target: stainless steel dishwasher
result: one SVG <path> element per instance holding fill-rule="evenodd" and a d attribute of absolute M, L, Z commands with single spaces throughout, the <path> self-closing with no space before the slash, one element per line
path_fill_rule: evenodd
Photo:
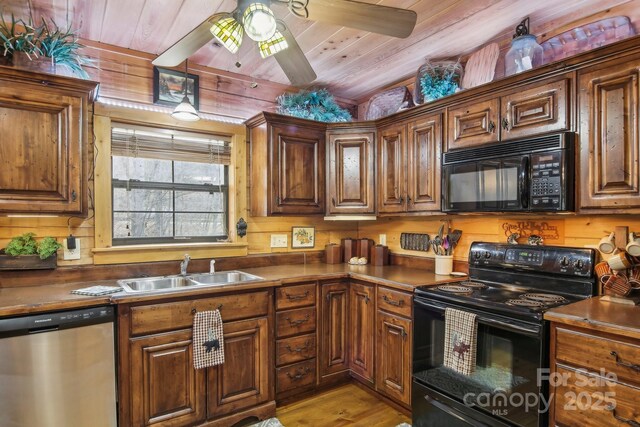
<path fill-rule="evenodd" d="M 92 308 L 0 319 L 0 427 L 116 427 L 116 380 L 114 338 L 114 307 L 96 307 Z"/>

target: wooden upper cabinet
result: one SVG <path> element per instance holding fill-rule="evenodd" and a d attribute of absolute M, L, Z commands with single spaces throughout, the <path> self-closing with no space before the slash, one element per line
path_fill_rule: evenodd
<path fill-rule="evenodd" d="M 447 149 L 449 150 L 474 146 L 499 141 L 499 129 L 498 124 L 499 120 L 500 104 L 498 97 L 482 101 L 473 101 L 457 106 L 448 109 L 448 132 Z"/>
<path fill-rule="evenodd" d="M 405 173 L 406 161 L 406 125 L 394 125 L 380 130 L 378 134 L 378 166 L 377 170 L 378 176 L 378 212 L 383 213 L 393 213 L 404 212 L 406 209 L 406 177 Z"/>
<path fill-rule="evenodd" d="M 351 345 L 349 364 L 351 371 L 361 379 L 372 384 L 374 383 L 374 344 L 375 328 L 374 324 L 375 314 L 375 285 L 357 282 L 350 282 L 350 327 L 351 337 L 350 341 Z"/>
<path fill-rule="evenodd" d="M 88 172 L 88 144 L 89 126 L 93 100 L 97 83 L 57 76 L 44 76 L 40 74 L 0 67 L 0 127 L 4 143 L 0 145 L 0 212 L 54 213 L 87 215 L 88 209 L 88 194 L 86 185 Z"/>
<path fill-rule="evenodd" d="M 250 146 L 251 211 L 252 216 L 320 214 L 325 213 L 325 140 L 326 124 L 267 113 L 263 113 L 247 121 Z"/>
<path fill-rule="evenodd" d="M 193 345 L 191 329 L 177 331 L 130 340 L 131 362 L 131 375 L 129 381 L 132 394 L 136 398 L 132 400 L 132 426 L 161 426 L 192 425 L 205 421 L 205 369 L 196 370 L 193 366 Z"/>
<path fill-rule="evenodd" d="M 338 282 L 321 284 L 321 298 L 320 303 L 321 319 L 319 359 L 319 370 L 321 379 L 334 374 L 348 370 L 348 321 L 350 308 L 349 305 L 349 282 Z"/>
<path fill-rule="evenodd" d="M 412 122 L 408 126 L 407 159 L 408 163 L 407 190 L 407 208 L 408 212 L 437 211 L 441 210 L 441 176 L 442 114 L 437 114 Z"/>
<path fill-rule="evenodd" d="M 633 208 L 640 208 L 639 162 L 640 158 L 639 124 L 640 110 L 639 93 L 640 57 L 630 58 L 609 61 L 580 71 L 578 75 L 578 89 L 580 144 L 580 208 L 620 209 Z"/>
<path fill-rule="evenodd" d="M 330 132 L 328 136 L 327 171 L 327 214 L 346 214 L 350 213 L 367 214 L 373 214 L 375 210 L 374 159 L 375 145 L 375 128 L 364 130 L 336 133 Z"/>
<path fill-rule="evenodd" d="M 533 135 L 555 131 L 561 131 L 569 129 L 569 78 L 562 79 L 550 82 L 532 84 L 501 97 L 501 118 L 500 123 L 502 140 L 525 137 Z"/>

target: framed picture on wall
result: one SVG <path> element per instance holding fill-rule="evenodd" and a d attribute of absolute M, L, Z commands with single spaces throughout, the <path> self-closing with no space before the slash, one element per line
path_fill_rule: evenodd
<path fill-rule="evenodd" d="M 194 74 L 187 74 L 186 80 L 184 72 L 158 67 L 154 67 L 153 82 L 153 104 L 175 106 L 179 104 L 183 98 L 185 93 L 185 84 L 187 93 L 189 100 L 196 110 L 199 110 L 199 76 Z"/>
<path fill-rule="evenodd" d="M 292 227 L 292 234 L 291 247 L 295 249 L 296 248 L 313 248 L 315 245 L 315 227 Z"/>

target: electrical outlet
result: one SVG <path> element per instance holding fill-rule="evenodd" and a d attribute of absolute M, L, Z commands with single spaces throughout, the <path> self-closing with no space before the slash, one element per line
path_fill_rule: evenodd
<path fill-rule="evenodd" d="M 63 246 L 64 252 L 63 259 L 66 260 L 76 260 L 80 259 L 81 239 L 76 237 L 75 242 L 76 240 L 76 245 L 75 249 L 68 249 L 67 246 L 67 239 L 63 239 Z"/>
<path fill-rule="evenodd" d="M 288 241 L 287 234 L 272 234 L 271 237 L 271 248 L 284 248 L 288 247 Z"/>
<path fill-rule="evenodd" d="M 387 243 L 387 238 L 386 234 L 380 234 L 379 237 L 379 244 L 382 245 L 386 245 Z"/>

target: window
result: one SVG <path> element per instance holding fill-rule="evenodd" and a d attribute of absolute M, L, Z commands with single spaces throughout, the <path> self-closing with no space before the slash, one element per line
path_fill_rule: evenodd
<path fill-rule="evenodd" d="M 190 242 L 223 241 L 228 239 L 228 227 L 230 142 L 223 138 L 214 138 L 208 135 L 131 126 L 112 127 L 112 171 L 113 245 Z"/>

